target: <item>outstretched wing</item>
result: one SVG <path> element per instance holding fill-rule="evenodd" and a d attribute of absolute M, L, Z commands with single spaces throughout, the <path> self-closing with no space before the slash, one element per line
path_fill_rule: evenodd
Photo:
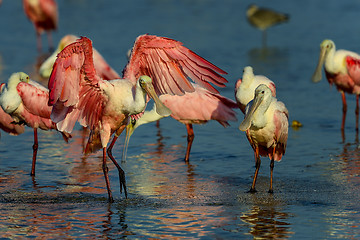
<path fill-rule="evenodd" d="M 172 94 L 181 95 L 185 92 L 192 92 L 194 89 L 189 80 L 189 78 L 203 87 L 214 93 L 219 93 L 211 84 L 221 87 L 225 87 L 226 79 L 219 74 L 228 74 L 213 64 L 198 55 L 189 49 L 183 46 L 181 42 L 168 38 L 151 35 L 140 35 L 136 40 L 133 47 L 129 62 L 124 70 L 124 78 L 129 79 L 134 82 L 142 75 L 147 75 L 152 78 L 154 87 L 158 95 L 165 94 Z"/>
<path fill-rule="evenodd" d="M 49 105 L 53 105 L 51 116 L 52 120 L 57 123 L 57 127 L 61 131 L 71 132 L 77 120 L 84 126 L 92 126 L 98 122 L 102 111 L 105 96 L 103 95 L 99 85 L 103 80 L 96 73 L 93 62 L 93 51 L 91 41 L 85 37 L 81 37 L 80 39 L 64 48 L 58 55 L 57 59 L 54 64 L 52 72 L 49 79 L 49 88 L 50 92 L 49 99 Z"/>

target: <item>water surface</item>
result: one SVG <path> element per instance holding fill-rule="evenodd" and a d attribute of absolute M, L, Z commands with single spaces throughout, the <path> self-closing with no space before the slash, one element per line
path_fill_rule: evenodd
<path fill-rule="evenodd" d="M 81 127 L 77 127 L 69 144 L 64 143 L 59 133 L 40 131 L 37 172 L 34 178 L 29 175 L 31 164 L 33 137 L 32 129 L 27 128 L 25 133 L 16 137 L 1 132 L 0 152 L 0 238 L 64 238 L 137 239 L 141 238 L 170 239 L 188 238 L 199 239 L 229 239 L 274 238 L 355 239 L 360 237 L 359 214 L 360 160 L 358 137 L 355 131 L 355 96 L 348 96 L 348 110 L 344 141 L 341 134 L 341 98 L 339 93 L 324 80 L 317 84 L 311 83 L 310 78 L 316 66 L 320 42 L 326 38 L 334 40 L 338 47 L 360 52 L 358 28 L 355 23 L 360 9 L 359 2 L 341 2 L 334 0 L 306 1 L 257 1 L 259 5 L 270 7 L 290 14 L 291 22 L 269 29 L 266 50 L 261 45 L 261 33 L 246 22 L 245 11 L 251 1 L 214 1 L 210 0 L 190 1 L 102 1 L 64 0 L 59 2 L 60 21 L 58 30 L 53 36 L 55 43 L 66 33 L 89 37 L 99 52 L 119 73 L 126 64 L 126 53 L 138 35 L 146 33 L 173 38 L 228 72 L 228 86 L 220 91 L 224 96 L 234 99 L 234 83 L 241 76 L 243 67 L 251 64 L 256 74 L 266 75 L 276 83 L 278 98 L 286 104 L 290 114 L 290 121 L 298 119 L 304 126 L 299 129 L 290 128 L 286 154 L 281 162 L 274 165 L 274 194 L 268 194 L 269 180 L 269 161 L 263 157 L 255 194 L 248 194 L 254 171 L 253 153 L 244 133 L 237 129 L 243 114 L 237 110 L 239 120 L 226 129 L 215 122 L 194 126 L 195 136 L 189 164 L 183 161 L 186 145 L 186 127 L 170 118 L 161 120 L 158 128 L 155 123 L 140 127 L 134 134 L 129 145 L 127 162 L 121 163 L 126 175 L 129 196 L 127 200 L 119 191 L 119 183 L 116 169 L 109 163 L 111 185 L 115 199 L 113 204 L 108 203 L 101 165 L 101 152 L 84 157 L 82 153 L 84 139 Z M 34 29 L 23 13 L 21 1 L 4 1 L 0 7 L 0 82 L 5 82 L 13 72 L 24 71 L 37 81 L 36 67 L 48 55 L 46 37 L 43 36 L 44 53 L 37 53 Z M 124 141 L 121 136 L 112 153 L 120 160 Z"/>

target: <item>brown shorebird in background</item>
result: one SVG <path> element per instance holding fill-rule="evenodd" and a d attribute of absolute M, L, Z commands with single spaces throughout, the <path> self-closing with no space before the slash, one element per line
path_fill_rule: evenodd
<path fill-rule="evenodd" d="M 286 22 L 290 19 L 288 14 L 280 13 L 270 9 L 266 8 L 262 8 L 253 4 L 248 7 L 246 14 L 248 20 L 251 25 L 261 30 L 262 32 L 262 37 L 263 47 L 266 47 L 266 29 L 270 27 L 281 23 Z"/>

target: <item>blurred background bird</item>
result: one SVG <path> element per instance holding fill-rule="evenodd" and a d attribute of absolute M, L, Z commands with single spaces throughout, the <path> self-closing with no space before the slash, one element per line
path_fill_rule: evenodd
<path fill-rule="evenodd" d="M 359 105 L 360 83 L 360 54 L 350 51 L 341 49 L 337 50 L 334 42 L 329 39 L 325 39 L 320 45 L 320 53 L 317 66 L 312 77 L 312 82 L 319 82 L 322 78 L 322 69 L 324 65 L 325 74 L 328 81 L 330 85 L 335 85 L 337 89 L 341 94 L 342 98 L 343 108 L 342 124 L 341 126 L 343 141 L 345 137 L 344 134 L 345 123 L 347 108 L 345 93 L 354 94 L 356 95 L 356 107 L 355 111 L 356 119 L 356 131 L 358 132 Z"/>
<path fill-rule="evenodd" d="M 37 48 L 40 53 L 42 50 L 42 46 L 41 35 L 44 31 L 47 32 L 48 37 L 49 51 L 53 51 L 54 50 L 51 32 L 57 29 L 58 23 L 58 8 L 57 4 L 55 0 L 23 0 L 24 11 L 26 15 L 33 24 L 35 28 L 37 39 Z"/>
<path fill-rule="evenodd" d="M 264 49 L 266 46 L 266 30 L 271 27 L 288 21 L 289 19 L 289 15 L 284 13 L 282 13 L 266 8 L 260 7 L 254 4 L 253 4 L 248 7 L 248 8 L 246 12 L 247 19 L 250 24 L 256 28 L 257 28 L 262 31 L 262 42 Z"/>

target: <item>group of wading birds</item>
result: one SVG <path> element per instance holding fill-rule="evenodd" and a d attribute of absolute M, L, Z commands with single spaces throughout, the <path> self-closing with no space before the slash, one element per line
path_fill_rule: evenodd
<path fill-rule="evenodd" d="M 89 129 L 89 138 L 83 153 L 88 154 L 103 149 L 102 165 L 109 201 L 113 201 L 108 174 L 107 155 L 117 168 L 119 173 L 120 189 L 127 196 L 125 173 L 112 154 L 112 149 L 118 137 L 126 129 L 125 148 L 133 132 L 138 126 L 169 116 L 186 125 L 188 133 L 185 161 L 189 161 L 190 150 L 194 136 L 192 124 L 203 124 L 210 120 L 215 120 L 225 127 L 229 125 L 228 121 L 237 121 L 235 109 L 239 107 L 245 116 L 238 129 L 245 132 L 255 156 L 255 172 L 252 184 L 249 192 L 256 192 L 255 185 L 261 162 L 260 156 L 268 156 L 270 160 L 270 182 L 269 193 L 273 193 L 273 170 L 275 161 L 280 161 L 286 149 L 288 134 L 288 111 L 283 102 L 277 100 L 275 83 L 263 75 L 255 75 L 251 66 L 245 66 L 242 78 L 235 83 L 235 101 L 221 95 L 215 87 L 225 87 L 227 81 L 223 76 L 226 72 L 184 46 L 181 42 L 168 38 L 145 34 L 136 39 L 121 77 L 93 47 L 90 38 L 67 35 L 61 40 L 56 51 L 40 66 L 40 75 L 48 79 L 48 88 L 34 81 L 24 72 L 13 73 L 6 83 L 1 83 L 0 94 L 0 128 L 11 134 L 18 135 L 24 132 L 24 125 L 34 129 L 34 139 L 31 175 L 35 175 L 36 156 L 38 148 L 37 129 L 59 131 L 67 142 L 71 136 L 72 130 L 77 122 L 85 128 Z M 321 51 L 318 65 L 313 76 L 313 81 L 320 81 L 322 74 L 321 69 L 324 64 L 326 76 L 330 84 L 335 84 L 343 97 L 344 109 L 346 110 L 345 92 L 360 95 L 360 70 L 360 55 L 350 51 L 336 50 L 334 42 L 330 40 L 324 40 L 320 46 Z M 151 111 L 144 111 L 150 98 L 155 102 Z M 343 129 L 346 111 L 344 111 Z"/>

